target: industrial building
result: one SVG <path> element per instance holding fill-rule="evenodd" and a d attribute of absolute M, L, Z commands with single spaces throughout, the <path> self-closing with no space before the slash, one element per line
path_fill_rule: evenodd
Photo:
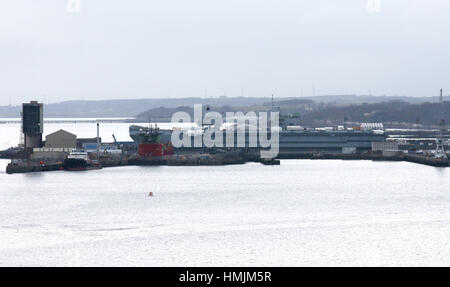
<path fill-rule="evenodd" d="M 34 147 L 33 152 L 30 156 L 30 159 L 39 160 L 53 160 L 60 161 L 64 160 L 67 156 L 72 150 L 71 148 L 35 148 Z"/>
<path fill-rule="evenodd" d="M 77 136 L 71 133 L 61 129 L 60 130 L 50 134 L 46 136 L 45 147 L 48 148 L 71 148 L 75 149 L 77 146 Z"/>
<path fill-rule="evenodd" d="M 373 141 L 375 142 L 372 142 L 372 151 L 374 152 L 381 151 L 381 152 L 385 151 L 394 152 L 398 152 L 399 150 L 399 145 L 397 141 L 393 141 L 377 142 Z"/>
<path fill-rule="evenodd" d="M 97 146 L 97 137 L 93 137 L 95 138 L 77 138 L 77 149 L 86 149 L 86 145 L 92 146 L 93 145 Z M 101 143 L 102 143 L 102 141 L 101 137 L 98 137 L 98 142 Z"/>
<path fill-rule="evenodd" d="M 397 153 L 399 152 L 399 144 L 397 141 L 393 141 L 375 142 L 376 141 L 372 142 L 372 152 L 375 153 L 380 153 L 384 156 L 393 156 Z"/>

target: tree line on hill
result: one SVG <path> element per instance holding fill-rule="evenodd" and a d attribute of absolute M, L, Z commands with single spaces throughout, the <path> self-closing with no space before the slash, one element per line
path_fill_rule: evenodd
<path fill-rule="evenodd" d="M 368 104 L 368 103 L 344 105 L 317 103 L 310 101 L 298 101 L 288 100 L 274 103 L 273 109 L 271 103 L 266 103 L 262 105 L 255 105 L 243 107 L 221 106 L 213 106 L 209 109 L 225 115 L 226 112 L 236 112 L 240 111 L 244 112 L 253 111 L 257 112 L 274 110 L 279 111 L 281 116 L 296 117 L 301 125 L 308 126 L 340 125 L 346 122 L 360 123 L 365 122 L 381 122 L 388 126 L 421 126 L 428 127 L 437 126 L 440 120 L 440 104 L 425 102 L 427 103 L 413 104 L 401 101 L 394 101 Z M 136 116 L 137 120 L 148 121 L 153 119 L 161 121 L 170 121 L 171 117 L 175 112 L 180 111 L 186 112 L 193 117 L 193 107 L 185 106 L 174 108 L 165 108 L 163 107 L 151 109 Z M 450 102 L 444 102 L 444 116 L 445 122 L 450 123 Z"/>

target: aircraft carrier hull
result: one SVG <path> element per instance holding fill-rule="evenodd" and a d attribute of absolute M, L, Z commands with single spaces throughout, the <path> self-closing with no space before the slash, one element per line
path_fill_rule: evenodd
<path fill-rule="evenodd" d="M 310 130 L 306 131 L 303 130 L 299 131 L 283 131 L 279 132 L 279 154 L 291 154 L 319 152 L 334 153 L 343 153 L 345 150 L 350 151 L 359 152 L 370 151 L 372 147 L 372 142 L 381 142 L 385 141 L 387 136 L 383 133 L 376 132 L 369 130 L 340 130 L 324 131 Z M 248 149 L 260 149 L 261 147 L 259 140 L 256 142 L 256 146 L 250 144 L 250 134 L 242 132 L 234 131 L 234 147 L 238 147 Z M 175 148 L 175 150 L 182 151 L 188 151 L 207 148 L 204 144 L 200 147 L 195 147 L 195 138 L 204 137 L 202 133 L 194 135 L 187 135 L 190 139 L 190 147 Z M 141 140 L 140 133 L 147 128 L 136 126 L 130 126 L 130 137 L 138 144 Z M 171 141 L 171 130 L 161 130 L 161 143 L 167 143 Z M 226 148 L 226 135 L 223 131 L 223 148 Z M 270 132 L 268 136 L 270 139 Z"/>

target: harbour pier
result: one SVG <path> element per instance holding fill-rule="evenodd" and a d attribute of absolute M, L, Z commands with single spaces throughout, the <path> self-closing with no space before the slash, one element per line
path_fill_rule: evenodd
<path fill-rule="evenodd" d="M 395 138 L 389 138 L 382 123 L 363 123 L 359 126 L 349 127 L 342 126 L 318 128 L 304 128 L 300 126 L 279 126 L 279 152 L 276 158 L 269 160 L 260 157 L 261 145 L 250 145 L 250 127 L 232 127 L 234 147 L 226 147 L 227 128 L 216 129 L 215 132 L 221 132 L 224 143 L 221 147 L 206 147 L 203 143 L 198 146 L 194 144 L 210 126 L 200 126 L 199 132 L 190 130 L 185 131 L 191 146 L 173 147 L 171 142 L 172 130 L 160 130 L 157 125 L 148 127 L 132 125 L 128 128 L 132 142 L 118 142 L 114 136 L 114 142 L 108 143 L 102 142 L 99 131 L 101 122 L 114 123 L 125 122 L 125 119 L 105 119 L 101 120 L 85 119 L 74 119 L 73 123 L 95 123 L 97 127 L 97 136 L 92 138 L 78 138 L 75 134 L 62 130 L 43 136 L 44 123 L 56 123 L 60 120 L 43 121 L 43 104 L 34 101 L 23 104 L 22 123 L 23 142 L 17 147 L 0 152 L 0 158 L 12 158 L 6 169 L 8 174 L 61 170 L 84 170 L 123 166 L 190 166 L 243 164 L 249 162 L 256 162 L 266 165 L 279 165 L 282 159 L 301 159 L 318 160 L 323 159 L 389 161 L 404 161 L 436 167 L 449 167 L 447 152 L 448 148 L 448 139 L 443 121 L 441 120 L 438 137 L 433 151 L 432 138 L 418 139 L 414 145 Z M 417 150 L 422 146 L 430 147 L 426 150 Z M 238 143 L 239 138 L 243 139 L 243 146 Z M 267 134 L 272 138 L 271 130 Z M 424 131 L 417 131 L 422 135 Z M 66 123 L 71 121 L 62 120 Z"/>

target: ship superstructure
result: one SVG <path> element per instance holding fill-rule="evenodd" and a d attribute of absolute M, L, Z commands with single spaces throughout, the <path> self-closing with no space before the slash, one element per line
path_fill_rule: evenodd
<path fill-rule="evenodd" d="M 164 143 L 161 139 L 162 133 L 156 124 L 154 126 L 151 125 L 147 128 L 139 126 L 137 130 L 131 127 L 137 127 L 135 126 L 130 127 L 130 134 L 135 142 L 137 142 L 138 146 L 138 152 L 139 156 L 144 157 L 159 157 L 173 154 L 173 150 L 169 140 L 168 142 L 166 136 Z M 136 131 L 135 132 L 132 137 L 131 133 L 132 131 Z"/>

